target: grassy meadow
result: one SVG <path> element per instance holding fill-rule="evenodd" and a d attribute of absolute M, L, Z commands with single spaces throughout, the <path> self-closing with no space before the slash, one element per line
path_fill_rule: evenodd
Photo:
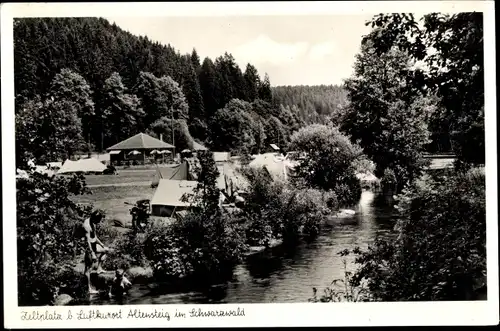
<path fill-rule="evenodd" d="M 150 171 L 148 174 L 143 171 L 131 171 L 127 172 L 121 172 L 118 176 L 109 175 L 87 176 L 87 185 L 114 184 L 123 184 L 140 182 L 141 178 L 145 185 L 114 186 L 90 187 L 92 194 L 77 196 L 73 198 L 75 202 L 83 204 L 91 204 L 96 208 L 104 210 L 106 214 L 106 220 L 110 222 L 115 219 L 122 221 L 125 225 L 131 225 L 130 205 L 125 205 L 126 202 L 132 204 L 141 199 L 151 199 L 154 193 L 155 189 L 150 187 L 151 180 L 154 173 Z"/>
<path fill-rule="evenodd" d="M 143 169 L 139 170 L 118 170 L 118 175 L 85 175 L 87 185 L 91 187 L 99 185 L 128 184 L 133 183 L 137 183 L 141 185 L 150 185 L 157 170 L 153 169 Z"/>

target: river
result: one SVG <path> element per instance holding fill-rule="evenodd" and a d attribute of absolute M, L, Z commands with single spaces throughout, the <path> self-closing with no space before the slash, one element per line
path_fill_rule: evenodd
<path fill-rule="evenodd" d="M 338 253 L 345 249 L 352 249 L 356 246 L 365 248 L 379 236 L 393 236 L 394 221 L 391 208 L 384 205 L 375 193 L 368 191 L 363 191 L 360 201 L 356 207 L 357 215 L 351 220 L 325 225 L 317 239 L 311 243 L 304 243 L 293 249 L 287 249 L 280 247 L 248 257 L 245 262 L 236 268 L 234 279 L 224 284 L 214 286 L 204 291 L 184 291 L 180 293 L 164 293 L 153 285 L 134 285 L 124 302 L 114 302 L 110 300 L 96 302 L 92 304 L 170 304 L 193 303 L 283 303 L 306 302 L 312 297 L 314 287 L 318 288 L 318 294 L 335 279 L 344 277 L 344 263 Z M 352 271 L 355 266 L 351 257 L 347 262 L 347 268 Z"/>

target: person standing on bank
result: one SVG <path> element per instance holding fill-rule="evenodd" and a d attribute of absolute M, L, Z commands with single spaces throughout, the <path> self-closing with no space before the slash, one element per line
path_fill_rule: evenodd
<path fill-rule="evenodd" d="M 82 222 L 79 227 L 79 238 L 84 237 L 86 241 L 84 264 L 85 263 L 84 275 L 86 275 L 88 282 L 89 293 L 97 293 L 97 291 L 91 284 L 90 275 L 92 271 L 96 271 L 98 274 L 106 271 L 101 266 L 102 261 L 106 258 L 106 254 L 109 250 L 100 240 L 97 236 L 96 231 L 96 226 L 103 218 L 103 214 L 99 211 L 94 211 L 91 215 Z"/>

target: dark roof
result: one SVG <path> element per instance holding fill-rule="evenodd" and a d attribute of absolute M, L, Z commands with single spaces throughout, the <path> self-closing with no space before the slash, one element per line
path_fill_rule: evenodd
<path fill-rule="evenodd" d="M 127 150 L 148 149 L 164 149 L 173 148 L 175 147 L 160 140 L 143 133 L 139 133 L 127 139 L 108 148 L 107 147 L 107 151 L 116 150 Z"/>

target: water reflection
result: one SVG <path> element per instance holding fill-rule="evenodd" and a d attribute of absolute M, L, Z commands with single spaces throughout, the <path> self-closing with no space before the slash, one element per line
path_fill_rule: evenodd
<path fill-rule="evenodd" d="M 182 290 L 178 288 L 177 293 L 169 293 L 158 287 L 145 286 L 135 287 L 127 301 L 127 304 L 160 304 L 183 303 L 235 303 L 306 302 L 312 295 L 312 287 L 322 289 L 330 284 L 333 279 L 342 278 L 344 274 L 342 258 L 337 254 L 344 249 L 352 249 L 357 246 L 365 248 L 379 236 L 392 236 L 394 226 L 393 207 L 388 205 L 376 193 L 369 191 L 364 191 L 356 208 L 357 214 L 352 220 L 337 220 L 324 226 L 318 238 L 313 243 L 304 243 L 296 247 L 279 246 L 267 251 L 248 257 L 244 263 L 236 268 L 234 279 L 227 283 L 211 287 L 202 291 Z M 351 257 L 347 267 L 352 270 L 355 266 Z"/>

